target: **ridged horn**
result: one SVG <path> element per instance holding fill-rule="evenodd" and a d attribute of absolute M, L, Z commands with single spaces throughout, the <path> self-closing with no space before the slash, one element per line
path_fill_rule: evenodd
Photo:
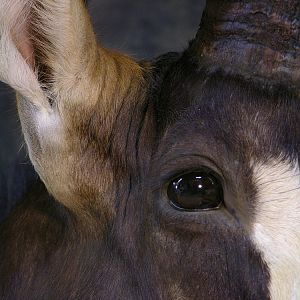
<path fill-rule="evenodd" d="M 300 95 L 300 0 L 208 0 L 199 30 L 191 48 L 200 59 L 202 65 L 209 67 L 218 67 L 232 74 L 242 75 L 244 77 L 258 80 L 272 85 L 277 84 L 284 85 L 295 90 Z"/>

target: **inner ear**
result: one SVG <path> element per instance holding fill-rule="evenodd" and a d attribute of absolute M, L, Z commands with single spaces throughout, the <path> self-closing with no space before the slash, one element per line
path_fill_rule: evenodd
<path fill-rule="evenodd" d="M 28 13 L 25 19 L 27 21 L 20 22 L 16 26 L 13 31 L 13 39 L 18 50 L 30 68 L 34 71 L 38 78 L 39 83 L 44 87 L 45 87 L 49 84 L 50 80 L 51 69 L 44 63 L 43 58 L 43 49 L 42 44 L 46 45 L 48 42 L 43 35 L 39 35 L 39 31 L 35 29 L 36 24 L 41 23 L 42 25 L 42 20 L 35 20 L 33 25 L 31 21 L 34 16 L 32 11 Z"/>
<path fill-rule="evenodd" d="M 18 20 L 12 30 L 12 36 L 15 44 L 18 50 L 21 54 L 24 59 L 31 68 L 34 69 L 35 58 L 34 55 L 34 48 L 29 29 L 30 27 L 30 17 L 28 12 L 27 14 L 23 15 L 22 14 L 23 20 Z M 17 19 L 21 19 L 20 17 Z"/>
<path fill-rule="evenodd" d="M 85 61 L 84 58 L 89 56 L 86 49 L 84 53 L 79 53 L 82 48 L 87 45 L 81 45 L 86 41 L 96 41 L 85 7 L 88 1 L 82 0 L 62 0 L 58 1 L 44 0 L 27 1 L 23 0 L 19 0 L 23 6 L 19 5 L 16 10 L 13 5 L 9 5 L 15 18 L 12 22 L 11 31 L 13 41 L 17 49 L 37 78 L 40 85 L 43 89 L 51 88 L 55 75 L 55 70 L 61 72 L 61 66 L 72 66 L 74 70 L 79 67 L 80 61 Z M 75 55 L 69 55 L 70 51 Z M 98 43 L 94 42 L 94 46 Z"/>
<path fill-rule="evenodd" d="M 85 5 L 83 0 L 0 0 L 0 80 L 7 83 L 26 99 L 30 99 L 36 106 L 49 109 L 49 102 L 46 98 L 57 98 L 59 94 L 74 92 L 74 98 L 78 95 L 75 91 L 79 87 L 78 82 L 85 86 L 89 86 L 92 78 L 99 69 L 100 60 L 98 43 Z"/>
<path fill-rule="evenodd" d="M 38 37 L 39 27 L 43 23 L 38 20 L 34 20 L 36 17 L 35 12 L 40 4 L 36 1 L 22 1 L 24 0 L 18 2 L 16 5 L 8 4 L 8 10 L 7 14 L 11 14 L 10 15 L 11 20 L 5 22 L 9 24 L 8 28 L 12 39 L 15 46 L 26 62 L 32 70 L 36 71 L 37 58 L 37 54 L 36 43 Z M 38 24 L 38 28 L 36 31 L 35 28 Z M 6 8 L 4 5 L 4 9 Z"/>

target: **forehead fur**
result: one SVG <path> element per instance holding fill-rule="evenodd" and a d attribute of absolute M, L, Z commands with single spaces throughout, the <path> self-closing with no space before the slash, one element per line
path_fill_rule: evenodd
<path fill-rule="evenodd" d="M 300 123 L 300 99 L 290 91 L 279 86 L 275 88 L 259 85 L 243 78 L 226 76 L 220 72 L 216 71 L 212 73 L 204 69 L 199 69 L 199 65 L 193 63 L 186 55 L 171 65 L 162 87 L 157 105 L 159 129 L 162 136 L 165 130 L 184 131 L 200 136 L 223 143 L 233 153 L 238 154 L 249 160 L 254 159 L 262 160 L 267 159 L 271 156 L 276 157 L 283 155 L 292 160 L 297 157 L 300 147 L 300 128 L 294 125 Z"/>

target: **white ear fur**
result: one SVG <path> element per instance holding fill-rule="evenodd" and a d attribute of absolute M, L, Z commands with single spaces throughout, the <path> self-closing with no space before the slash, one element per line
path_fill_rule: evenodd
<path fill-rule="evenodd" d="M 98 54 L 98 45 L 86 9 L 82 0 L 0 0 L 0 80 L 7 83 L 24 97 L 40 108 L 50 109 L 48 98 L 60 94 L 62 90 L 75 88 L 79 79 L 86 78 L 95 67 L 94 61 Z M 41 79 L 40 75 L 47 77 L 46 81 Z M 44 86 L 51 87 L 51 91 Z"/>
<path fill-rule="evenodd" d="M 22 31 L 29 13 L 29 11 L 32 5 L 32 1 L 28 0 L 0 0 L 0 80 L 6 83 L 39 108 L 49 110 L 50 106 L 33 70 L 26 61 L 26 60 L 21 54 L 17 47 L 14 34 Z"/>

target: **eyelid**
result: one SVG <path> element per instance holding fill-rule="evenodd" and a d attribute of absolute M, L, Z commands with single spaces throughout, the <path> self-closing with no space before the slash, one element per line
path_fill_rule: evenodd
<path fill-rule="evenodd" d="M 167 160 L 169 161 L 164 162 L 160 169 L 159 176 L 161 183 L 165 183 L 177 178 L 179 176 L 193 172 L 197 171 L 206 170 L 211 171 L 214 176 L 219 180 L 222 186 L 226 185 L 226 178 L 222 170 L 213 160 L 208 157 L 197 154 L 190 154 Z"/>
<path fill-rule="evenodd" d="M 181 208 L 177 206 L 171 201 L 169 201 L 169 205 L 178 211 L 183 212 L 192 213 L 203 212 L 201 213 L 206 212 L 216 211 L 218 210 L 224 206 L 224 201 L 221 201 L 218 206 L 213 208 L 197 209 L 187 209 Z"/>

